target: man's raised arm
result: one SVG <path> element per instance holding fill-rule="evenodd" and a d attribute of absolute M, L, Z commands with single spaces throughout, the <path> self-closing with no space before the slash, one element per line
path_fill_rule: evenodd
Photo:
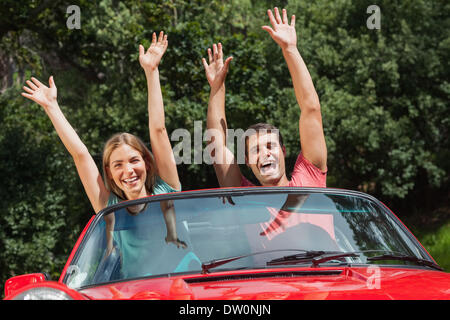
<path fill-rule="evenodd" d="M 321 112 L 319 99 L 315 89 L 309 72 L 297 48 L 297 39 L 295 27 L 295 16 L 291 16 L 291 22 L 289 25 L 286 10 L 282 9 L 282 15 L 281 17 L 278 8 L 274 8 L 275 16 L 270 9 L 268 12 L 269 19 L 272 26 L 263 26 L 262 28 L 268 32 L 272 38 L 281 48 L 291 76 L 297 101 L 300 107 L 301 113 L 299 121 L 300 144 L 303 156 L 322 171 L 327 171 L 327 151 L 323 129 Z"/>
<path fill-rule="evenodd" d="M 241 185 L 241 172 L 232 152 L 226 147 L 226 141 L 227 125 L 225 111 L 225 80 L 232 57 L 228 57 L 224 64 L 223 58 L 222 46 L 220 42 L 218 45 L 214 44 L 212 52 L 208 47 L 208 54 L 209 64 L 204 57 L 202 61 L 205 70 L 206 76 L 211 88 L 207 114 L 207 128 L 211 137 L 210 144 L 213 144 L 213 151 L 211 155 L 214 160 L 214 166 L 217 178 L 221 187 L 237 187 Z"/>

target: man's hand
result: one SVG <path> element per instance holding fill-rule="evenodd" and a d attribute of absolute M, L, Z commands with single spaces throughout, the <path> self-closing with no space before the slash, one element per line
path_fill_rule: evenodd
<path fill-rule="evenodd" d="M 22 93 L 22 97 L 23 96 L 37 103 L 43 107 L 46 108 L 56 103 L 57 101 L 57 89 L 53 79 L 53 75 L 49 79 L 49 87 L 46 86 L 40 82 L 40 81 L 33 77 L 30 79 L 33 81 L 27 80 L 26 82 L 29 87 L 25 86 L 22 89 L 28 93 Z"/>
<path fill-rule="evenodd" d="M 295 27 L 295 15 L 293 15 L 291 19 L 291 23 L 288 22 L 287 13 L 285 9 L 282 10 L 282 18 L 280 15 L 278 8 L 274 7 L 275 17 L 270 9 L 267 11 L 269 18 L 272 27 L 268 26 L 263 26 L 262 29 L 266 30 L 270 35 L 275 42 L 284 50 L 285 49 L 292 48 L 297 46 L 297 39 Z"/>
<path fill-rule="evenodd" d="M 141 45 L 139 45 L 139 61 L 142 68 L 146 71 L 152 71 L 158 68 L 159 63 L 167 48 L 168 44 L 167 35 L 164 35 L 164 31 L 161 31 L 157 40 L 156 33 L 153 33 L 152 38 L 152 42 L 150 46 L 146 52 L 144 52 L 144 47 Z"/>
<path fill-rule="evenodd" d="M 208 47 L 208 52 L 209 64 L 207 63 L 205 58 L 202 58 L 202 62 L 205 69 L 206 77 L 212 89 L 218 89 L 224 84 L 226 76 L 228 71 L 229 65 L 233 57 L 228 57 L 224 64 L 223 59 L 222 43 L 217 44 L 219 45 L 213 44 L 213 51 Z"/>

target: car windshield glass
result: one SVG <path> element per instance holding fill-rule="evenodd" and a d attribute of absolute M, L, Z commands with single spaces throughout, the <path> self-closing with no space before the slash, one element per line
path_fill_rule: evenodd
<path fill-rule="evenodd" d="M 64 281 L 68 286 L 75 288 L 104 283 L 146 277 L 162 276 L 177 273 L 202 272 L 202 263 L 217 259 L 243 255 L 249 256 L 223 265 L 213 270 L 267 267 L 266 262 L 291 254 L 288 250 L 309 250 L 341 252 L 350 252 L 370 250 L 385 250 L 429 260 L 430 258 L 394 216 L 376 200 L 356 193 L 287 191 L 255 192 L 245 190 L 239 193 L 227 192 L 218 193 L 198 192 L 194 194 L 180 193 L 174 196 L 140 198 L 141 203 L 132 205 L 115 205 L 113 213 L 106 210 L 94 220 L 67 270 Z M 374 263 L 366 259 L 374 254 L 363 253 L 356 257 L 343 258 L 355 263 Z M 388 261 L 394 264 L 414 264 L 407 261 Z M 264 251 L 268 254 L 254 254 Z"/>

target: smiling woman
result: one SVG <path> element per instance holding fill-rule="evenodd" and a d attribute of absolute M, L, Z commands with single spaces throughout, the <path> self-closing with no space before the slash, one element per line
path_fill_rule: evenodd
<path fill-rule="evenodd" d="M 147 80 L 150 142 L 154 149 L 154 155 L 149 151 L 138 137 L 128 133 L 119 133 L 110 138 L 104 147 L 103 160 L 103 180 L 91 155 L 60 109 L 57 100 L 57 89 L 53 77 L 49 77 L 49 88 L 33 76 L 23 88 L 23 96 L 41 105 L 49 117 L 62 142 L 72 156 L 87 195 L 95 211 L 98 212 L 107 206 L 125 200 L 131 200 L 157 193 L 164 193 L 177 191 L 181 189 L 176 166 L 171 147 L 164 125 L 164 110 L 159 78 L 158 65 L 167 48 L 167 36 L 161 31 L 158 38 L 154 32 L 151 45 L 146 52 L 143 46 L 139 45 L 139 61 L 145 73 Z"/>
<path fill-rule="evenodd" d="M 133 199 L 143 197 L 147 195 L 146 190 L 153 190 L 153 186 L 155 182 L 156 164 L 152 155 L 139 138 L 127 133 L 118 133 L 109 139 L 105 145 L 103 155 L 103 168 L 105 185 L 116 194 L 123 199 Z"/>
<path fill-rule="evenodd" d="M 34 77 L 26 82 L 28 86 L 23 87 L 24 91 L 23 96 L 41 105 L 49 117 L 63 143 L 73 158 L 80 178 L 90 202 L 96 213 L 107 207 L 115 204 L 124 200 L 132 200 L 155 194 L 175 192 L 181 190 L 177 169 L 170 143 L 165 127 L 164 109 L 159 79 L 158 65 L 167 47 L 167 36 L 161 31 L 158 38 L 153 32 L 152 44 L 145 53 L 143 45 L 139 45 L 139 61 L 146 74 L 148 91 L 148 106 L 150 141 L 154 149 L 154 156 L 139 138 L 129 133 L 118 133 L 111 137 L 105 145 L 103 155 L 103 179 L 91 155 L 60 109 L 57 100 L 57 90 L 53 77 L 49 77 L 49 88 Z M 174 209 L 170 202 L 165 202 L 161 204 L 167 229 L 166 243 L 173 243 L 178 247 L 184 247 L 185 243 L 178 238 L 175 226 L 175 214 Z M 115 216 L 112 214 L 105 218 L 107 231 L 107 256 L 114 254 L 115 247 L 111 231 L 115 222 Z M 133 216 L 139 214 L 144 208 L 137 207 L 131 208 Z"/>

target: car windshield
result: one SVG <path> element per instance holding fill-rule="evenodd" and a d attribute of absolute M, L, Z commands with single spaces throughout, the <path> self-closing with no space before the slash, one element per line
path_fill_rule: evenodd
<path fill-rule="evenodd" d="M 387 251 L 429 260 L 430 258 L 408 231 L 404 228 L 395 216 L 375 199 L 364 194 L 326 189 L 311 190 L 305 189 L 250 188 L 245 189 L 186 192 L 129 201 L 106 209 L 95 218 L 79 247 L 64 277 L 64 283 L 73 288 L 77 288 L 104 283 L 147 277 L 163 276 L 179 273 L 202 273 L 202 264 L 213 260 L 242 255 L 248 256 L 222 265 L 213 270 L 231 270 L 249 268 L 277 268 L 266 264 L 271 260 L 294 254 L 299 250 L 308 250 L 342 252 L 356 252 L 377 250 L 377 255 Z M 356 257 L 345 257 L 351 263 L 376 263 L 365 260 L 372 255 L 366 252 Z M 389 261 L 394 264 L 412 264 L 404 261 Z"/>

